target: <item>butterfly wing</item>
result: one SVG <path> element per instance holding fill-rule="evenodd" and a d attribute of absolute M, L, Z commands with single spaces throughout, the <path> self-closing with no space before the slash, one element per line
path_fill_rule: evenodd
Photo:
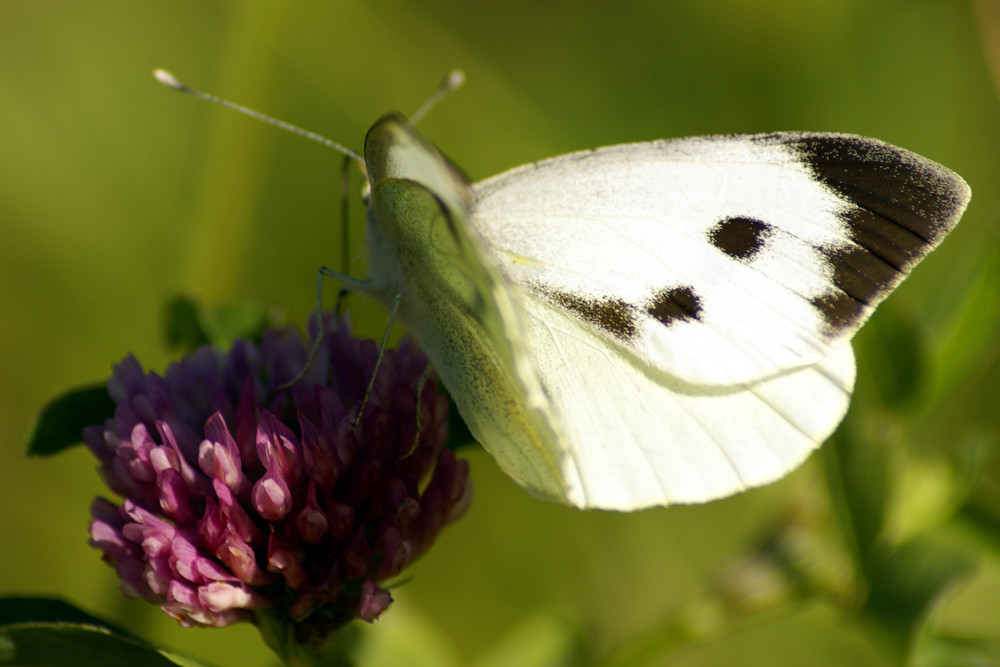
<path fill-rule="evenodd" d="M 580 507 L 631 510 L 649 506 L 709 501 L 778 479 L 796 466 L 835 429 L 847 409 L 854 378 L 854 359 L 849 343 L 842 343 L 820 362 L 754 383 L 729 387 L 685 384 L 672 377 L 622 357 L 601 336 L 558 307 L 543 300 L 530 300 L 527 305 L 527 347 L 568 443 L 564 464 L 568 483 L 566 501 Z"/>
<path fill-rule="evenodd" d="M 505 275 L 532 296 L 564 309 L 600 331 L 610 345 L 675 378 L 692 384 L 729 385 L 750 382 L 818 362 L 855 333 L 876 306 L 957 222 L 969 197 L 968 187 L 957 175 L 927 159 L 876 140 L 848 135 L 787 133 L 765 135 L 708 137 L 617 146 L 563 156 L 513 170 L 476 185 L 473 221 Z"/>
<path fill-rule="evenodd" d="M 521 332 L 525 316 L 509 282 L 501 275 L 468 222 L 468 207 L 473 197 L 467 180 L 451 163 L 400 118 L 391 114 L 373 125 L 366 140 L 366 163 L 371 186 L 367 231 L 371 278 L 356 287 L 390 306 L 398 295 L 398 316 L 430 358 L 474 437 L 497 459 L 503 469 L 520 484 L 547 498 L 565 500 L 570 484 L 564 477 L 565 438 L 558 435 L 550 404 L 541 387 Z"/>

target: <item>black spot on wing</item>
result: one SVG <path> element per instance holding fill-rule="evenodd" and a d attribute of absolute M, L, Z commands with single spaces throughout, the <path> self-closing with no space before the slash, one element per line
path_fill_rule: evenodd
<path fill-rule="evenodd" d="M 746 262 L 751 261 L 764 247 L 772 228 L 768 223 L 754 218 L 742 216 L 733 216 L 721 220 L 708 230 L 707 234 L 709 243 L 733 259 Z"/>
<path fill-rule="evenodd" d="M 561 290 L 541 289 L 536 285 L 537 293 L 553 303 L 566 309 L 623 342 L 631 342 L 639 333 L 639 320 L 647 315 L 668 327 L 674 323 L 682 321 L 700 320 L 703 309 L 701 299 L 692 288 L 687 286 L 661 289 L 639 307 L 622 299 L 585 297 Z"/>
<path fill-rule="evenodd" d="M 873 307 L 888 295 L 918 262 L 932 250 L 957 223 L 970 197 L 969 187 L 958 175 L 930 160 L 877 140 L 849 135 L 817 134 L 786 134 L 760 138 L 765 141 L 778 141 L 792 148 L 817 180 L 845 204 L 839 215 L 850 243 L 819 249 L 831 266 L 835 289 L 812 300 L 827 323 L 831 336 L 858 327 Z"/>
<path fill-rule="evenodd" d="M 701 320 L 702 306 L 701 300 L 692 287 L 684 286 L 663 289 L 654 295 L 646 308 L 646 313 L 667 327 L 677 321 Z"/>
<path fill-rule="evenodd" d="M 545 291 L 544 294 L 555 303 L 568 309 L 592 324 L 623 341 L 630 341 L 637 333 L 637 326 L 633 307 L 623 300 L 608 298 L 588 298 L 562 291 Z"/>

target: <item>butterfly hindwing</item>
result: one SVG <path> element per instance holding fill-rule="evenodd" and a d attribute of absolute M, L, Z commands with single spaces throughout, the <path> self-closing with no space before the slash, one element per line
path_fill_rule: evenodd
<path fill-rule="evenodd" d="M 751 384 L 727 387 L 687 385 L 647 367 L 624 362 L 600 336 L 579 325 L 570 314 L 540 299 L 528 302 L 528 348 L 569 444 L 565 461 L 569 486 L 567 501 L 577 506 L 610 509 L 633 509 L 655 505 L 702 502 L 778 479 L 796 466 L 834 430 L 846 411 L 854 381 L 853 355 L 849 343 L 842 343 L 822 362 Z"/>

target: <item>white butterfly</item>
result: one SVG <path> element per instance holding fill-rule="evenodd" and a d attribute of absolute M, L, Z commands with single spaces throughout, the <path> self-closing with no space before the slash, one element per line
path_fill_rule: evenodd
<path fill-rule="evenodd" d="M 967 184 L 952 171 L 919 156 L 876 140 L 851 135 L 806 133 L 707 137 L 614 146 L 562 156 L 517 168 L 471 186 L 460 172 L 401 117 L 390 114 L 368 131 L 364 154 L 371 191 L 367 235 L 371 277 L 351 285 L 391 306 L 398 295 L 398 314 L 428 353 L 474 436 L 518 483 L 542 496 L 578 506 L 625 510 L 710 500 L 773 481 L 793 469 L 834 430 L 848 407 L 855 371 L 850 339 L 878 304 L 958 221 L 971 195 Z"/>
<path fill-rule="evenodd" d="M 367 236 L 371 275 L 364 280 L 337 275 L 349 288 L 373 296 L 398 313 L 430 357 L 472 433 L 515 481 L 539 495 L 578 506 L 621 510 L 711 500 L 778 479 L 802 462 L 835 428 L 846 412 L 856 373 L 850 339 L 893 288 L 956 225 L 970 199 L 970 188 L 957 174 L 925 158 L 877 140 L 852 135 L 815 133 L 716 136 L 614 146 L 571 154 L 517 168 L 474 185 L 402 117 L 390 114 L 376 123 L 366 136 L 364 164 L 370 189 Z M 253 115 L 361 158 L 326 139 L 185 86 L 160 69 L 153 74 L 166 85 Z"/>

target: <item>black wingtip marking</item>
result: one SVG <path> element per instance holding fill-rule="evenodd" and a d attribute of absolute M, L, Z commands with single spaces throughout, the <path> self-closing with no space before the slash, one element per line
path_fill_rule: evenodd
<path fill-rule="evenodd" d="M 744 262 L 752 261 L 764 248 L 772 227 L 767 223 L 761 220 L 744 216 L 732 216 L 720 220 L 708 230 L 707 236 L 710 244 L 732 258 Z"/>
<path fill-rule="evenodd" d="M 831 337 L 836 335 L 840 332 L 852 330 L 861 324 L 869 311 L 868 305 L 864 302 L 843 291 L 832 290 L 821 295 L 810 299 L 810 303 L 818 310 L 826 326 L 826 334 Z"/>
<path fill-rule="evenodd" d="M 826 324 L 828 333 L 833 334 L 860 326 L 868 312 L 890 292 L 905 276 L 905 270 L 888 262 L 861 245 L 845 244 L 831 247 L 821 247 L 817 249 L 832 268 L 832 281 L 835 289 L 812 299 L 812 304 L 818 309 Z"/>
<path fill-rule="evenodd" d="M 970 188 L 957 174 L 926 158 L 874 139 L 850 135 L 822 134 L 762 136 L 765 141 L 777 140 L 792 148 L 817 180 L 840 198 L 846 205 L 840 216 L 851 243 L 818 250 L 828 259 L 836 289 L 812 299 L 827 325 L 829 334 L 834 335 L 858 327 L 875 306 L 897 286 L 915 265 L 929 253 L 958 222 L 970 198 Z"/>
<path fill-rule="evenodd" d="M 664 289 L 655 294 L 646 309 L 647 313 L 662 324 L 669 327 L 674 323 L 680 321 L 701 320 L 703 309 L 701 299 L 691 286 L 684 286 Z"/>
<path fill-rule="evenodd" d="M 852 239 L 903 271 L 907 271 L 935 247 L 958 222 L 970 198 L 969 186 L 954 172 L 921 156 L 874 139 L 850 135 L 817 135 L 793 135 L 788 143 L 797 153 L 819 182 L 854 206 L 844 217 Z"/>

